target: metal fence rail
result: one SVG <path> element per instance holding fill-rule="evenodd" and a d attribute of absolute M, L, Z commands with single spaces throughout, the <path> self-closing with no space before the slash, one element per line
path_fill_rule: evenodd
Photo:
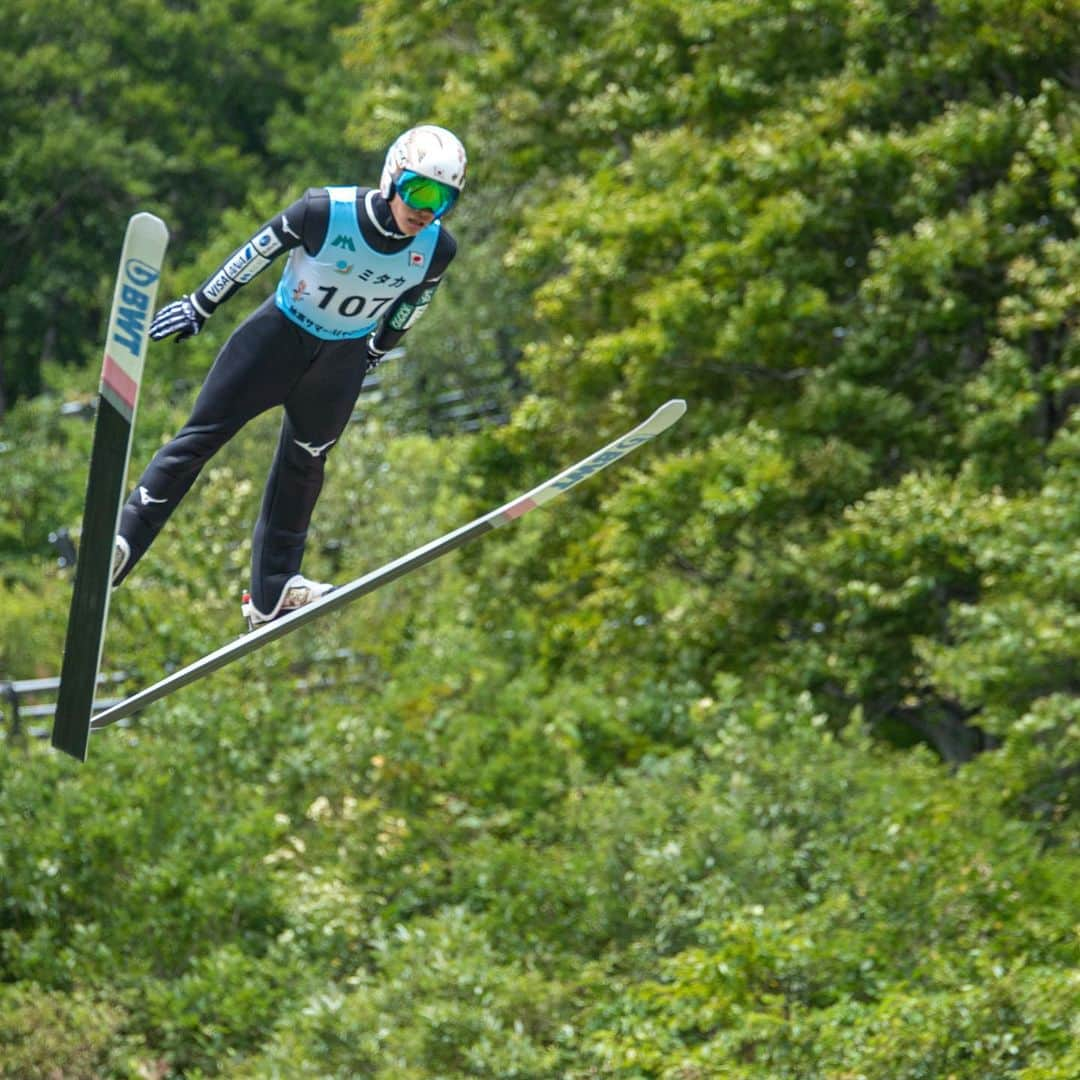
<path fill-rule="evenodd" d="M 26 734 L 36 738 L 44 738 L 49 736 L 51 728 L 39 726 L 23 727 L 25 721 L 52 718 L 56 710 L 55 696 L 59 688 L 60 678 L 52 677 L 22 680 L 0 680 L 0 702 L 7 706 L 8 718 L 7 733 L 13 738 Z M 99 674 L 98 687 L 117 686 L 128 680 L 129 675 L 125 672 Z M 94 712 L 101 711 L 119 702 L 123 697 L 94 699 Z M 45 697 L 53 698 L 47 701 L 37 700 Z"/>
<path fill-rule="evenodd" d="M 27 721 L 51 719 L 55 714 L 60 678 L 56 676 L 21 680 L 0 680 L 0 707 L 6 714 L 6 735 L 12 739 L 24 736 L 40 739 L 49 738 L 52 724 L 26 726 Z M 373 685 L 379 665 L 377 658 L 370 654 L 349 649 L 339 649 L 317 653 L 301 663 L 293 666 L 294 678 L 292 682 L 295 689 L 304 693 Z M 136 680 L 136 674 L 127 672 L 99 674 L 98 687 L 114 687 L 114 694 L 125 683 Z M 95 698 L 93 712 L 97 713 L 120 703 L 126 695 Z M 343 676 L 339 670 L 342 666 L 355 668 L 351 674 Z M 127 727 L 133 722 L 131 717 L 118 722 L 118 726 Z"/>

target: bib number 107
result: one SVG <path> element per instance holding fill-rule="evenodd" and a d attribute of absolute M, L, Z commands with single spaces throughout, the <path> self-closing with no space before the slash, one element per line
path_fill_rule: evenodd
<path fill-rule="evenodd" d="M 366 297 L 359 295 L 350 295 L 342 298 L 337 304 L 337 311 L 339 315 L 348 318 L 364 315 L 369 318 L 375 318 L 380 312 L 394 297 Z M 329 309 L 339 290 L 337 286 L 320 286 L 318 291 L 324 294 L 318 304 L 319 308 L 325 310 Z"/>

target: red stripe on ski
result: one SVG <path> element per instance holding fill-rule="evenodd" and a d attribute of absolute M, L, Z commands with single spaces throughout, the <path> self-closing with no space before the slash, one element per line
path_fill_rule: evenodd
<path fill-rule="evenodd" d="M 523 515 L 529 511 L 535 508 L 538 504 L 531 498 L 526 497 L 510 506 L 504 511 L 504 515 L 508 520 L 513 520 Z"/>
<path fill-rule="evenodd" d="M 127 405 L 130 410 L 134 410 L 138 394 L 138 385 L 117 363 L 107 352 L 104 358 L 102 380 L 103 384 L 108 387 Z"/>

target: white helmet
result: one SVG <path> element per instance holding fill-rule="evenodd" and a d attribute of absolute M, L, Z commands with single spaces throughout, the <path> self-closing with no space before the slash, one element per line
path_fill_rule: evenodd
<path fill-rule="evenodd" d="M 403 171 L 407 170 L 448 185 L 460 193 L 464 186 L 467 163 L 465 148 L 459 139 L 447 129 L 434 125 L 422 125 L 410 129 L 399 136 L 390 147 L 385 160 L 380 183 L 380 192 L 388 200 L 392 197 L 395 184 Z"/>

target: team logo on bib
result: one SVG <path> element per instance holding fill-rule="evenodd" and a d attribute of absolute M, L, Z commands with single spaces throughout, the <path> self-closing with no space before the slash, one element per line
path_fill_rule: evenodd
<path fill-rule="evenodd" d="M 424 256 L 421 252 L 410 252 L 410 265 L 417 266 L 422 266 L 424 263 Z"/>

